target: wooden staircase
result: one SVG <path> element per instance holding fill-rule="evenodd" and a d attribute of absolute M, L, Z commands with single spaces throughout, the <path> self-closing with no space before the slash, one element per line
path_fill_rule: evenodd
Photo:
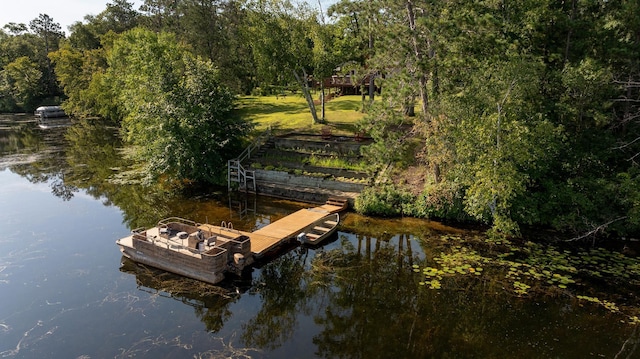
<path fill-rule="evenodd" d="M 307 157 L 318 151 L 323 156 L 334 154 L 339 156 L 356 157 L 360 147 L 347 143 L 322 140 L 316 135 L 284 136 L 272 137 L 270 132 L 266 132 L 261 135 L 236 158 L 228 161 L 228 188 L 230 192 L 234 182 L 238 184 L 233 186 L 241 191 L 260 194 L 273 197 L 291 199 L 309 203 L 324 204 L 341 210 L 353 205 L 355 199 L 366 185 L 362 182 L 369 176 L 358 171 L 337 168 L 325 168 L 310 166 Z M 305 174 L 306 171 L 324 174 L 325 177 Z M 284 167 L 289 171 L 268 170 L 269 167 L 276 168 Z M 249 166 L 253 163 L 257 163 L 256 170 Z"/>
<path fill-rule="evenodd" d="M 343 211 L 344 210 L 347 209 L 349 204 L 348 199 L 344 198 L 334 197 L 329 197 L 326 202 L 325 204 L 335 206 L 341 207 Z"/>
<path fill-rule="evenodd" d="M 254 156 L 257 157 L 261 157 L 265 155 L 269 150 L 274 148 L 275 147 L 275 143 L 272 138 L 270 138 L 266 140 L 266 142 L 262 145 L 261 145 L 257 151 Z"/>

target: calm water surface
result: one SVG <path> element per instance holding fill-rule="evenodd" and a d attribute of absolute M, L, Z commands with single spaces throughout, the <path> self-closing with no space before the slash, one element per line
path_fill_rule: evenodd
<path fill-rule="evenodd" d="M 226 193 L 182 196 L 122 183 L 119 172 L 124 167 L 114 129 L 81 122 L 65 128 L 41 129 L 27 116 L 0 116 L 0 226 L 4 235 L 0 239 L 0 357 L 15 358 L 247 358 L 588 358 L 637 358 L 638 331 L 615 314 L 559 295 L 519 298 L 493 282 L 466 277 L 437 291 L 420 286 L 411 265 L 422 264 L 434 255 L 430 242 L 457 230 L 421 220 L 373 220 L 348 213 L 337 236 L 321 248 L 293 247 L 267 262 L 259 263 L 243 276 L 231 278 L 215 287 L 138 265 L 122 258 L 114 241 L 139 226 L 150 226 L 163 217 L 180 216 L 202 222 L 233 221 L 235 228 L 253 230 L 306 205 L 267 198 L 230 198 Z"/>

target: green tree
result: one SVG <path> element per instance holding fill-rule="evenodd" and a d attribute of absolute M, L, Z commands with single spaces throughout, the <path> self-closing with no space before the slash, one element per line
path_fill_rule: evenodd
<path fill-rule="evenodd" d="M 53 62 L 58 81 L 67 97 L 63 105 L 67 113 L 80 117 L 85 117 L 95 113 L 94 103 L 88 95 L 87 91 L 94 75 L 98 74 L 99 69 L 92 65 L 92 55 L 101 51 L 99 50 L 81 50 L 71 47 L 69 43 L 66 43 L 57 51 L 50 53 L 49 57 Z"/>
<path fill-rule="evenodd" d="M 179 25 L 175 31 L 178 37 L 189 43 L 194 53 L 210 60 L 226 70 L 220 73 L 223 82 L 238 93 L 244 93 L 249 94 L 253 87 L 255 74 L 250 43 L 247 33 L 248 12 L 241 2 L 213 0 L 204 1 L 198 0 L 184 0 L 177 9 L 180 15 L 178 19 Z"/>
<path fill-rule="evenodd" d="M 165 175 L 172 179 L 202 181 L 212 183 L 224 183 L 226 160 L 234 155 L 240 149 L 241 141 L 251 127 L 245 122 L 232 116 L 234 97 L 227 88 L 220 84 L 218 70 L 209 62 L 193 56 L 178 44 L 174 36 L 167 33 L 156 33 L 142 29 L 135 29 L 125 33 L 116 40 L 108 59 L 110 65 L 103 80 L 108 86 L 120 105 L 123 116 L 122 127 L 125 141 L 136 148 L 135 157 L 143 161 L 145 173 L 153 180 Z"/>
<path fill-rule="evenodd" d="M 44 75 L 43 78 L 44 91 L 48 94 L 57 94 L 58 90 L 52 66 L 48 56 L 51 51 L 57 50 L 59 41 L 64 38 L 65 35 L 61 28 L 60 24 L 55 22 L 51 17 L 45 14 L 40 14 L 39 17 L 29 22 L 29 28 L 42 40 L 44 47 L 44 52 L 40 52 L 38 59 L 43 70 Z"/>
<path fill-rule="evenodd" d="M 180 8 L 181 1 L 177 0 L 144 0 L 144 2 L 140 9 L 146 16 L 141 23 L 148 28 L 157 31 L 165 31 L 176 32 L 179 21 Z"/>
<path fill-rule="evenodd" d="M 38 52 L 39 43 L 36 36 L 27 32 L 27 27 L 23 24 L 9 23 L 0 32 L 0 111 L 5 112 L 13 112 L 23 110 L 20 104 L 35 102 L 33 96 L 42 92 L 41 89 L 22 92 L 32 85 L 25 85 L 29 83 L 36 77 L 41 81 L 42 71 L 36 63 L 35 67 L 41 73 L 37 75 L 29 73 L 27 78 L 15 78 L 12 76 L 19 76 L 18 72 L 32 66 L 33 64 L 26 66 L 28 62 L 34 63 Z M 14 86 L 17 82 L 21 82 L 22 90 L 17 90 Z M 30 100 L 22 97 L 28 93 Z M 13 68 L 8 70 L 7 67 Z"/>
<path fill-rule="evenodd" d="M 469 79 L 463 92 L 457 96 L 442 99 L 441 106 L 443 113 L 434 123 L 437 128 L 427 140 L 428 153 L 444 150 L 446 158 L 442 165 L 444 182 L 440 188 L 458 188 L 463 191 L 465 211 L 478 220 L 491 224 L 497 232 L 513 235 L 519 233 L 519 224 L 534 221 L 540 207 L 533 202 L 526 200 L 548 175 L 553 165 L 553 160 L 561 149 L 562 130 L 551 123 L 537 106 L 539 102 L 540 74 L 543 68 L 537 61 L 516 58 L 506 63 L 493 64 Z"/>
<path fill-rule="evenodd" d="M 101 47 L 101 37 L 109 32 L 120 33 L 134 28 L 140 24 L 141 14 L 133 8 L 134 3 L 123 0 L 113 0 L 113 3 L 106 3 L 106 9 L 101 12 L 97 15 L 86 15 L 83 22 L 78 21 L 72 24 L 69 29 L 71 33 L 69 37 L 69 41 L 74 48 L 84 50 L 91 50 Z"/>
<path fill-rule="evenodd" d="M 333 24 L 317 23 L 312 28 L 312 35 L 313 45 L 312 54 L 313 58 L 314 78 L 320 85 L 321 119 L 322 123 L 326 121 L 325 114 L 325 79 L 330 77 L 338 67 L 350 59 L 350 53 L 346 53 L 342 51 L 335 51 L 338 40 L 341 35 L 341 29 Z"/>
<path fill-rule="evenodd" d="M 341 54 L 338 58 L 342 58 L 341 74 L 350 76 L 352 83 L 356 86 L 360 86 L 362 95 L 363 112 L 366 107 L 365 97 L 367 92 L 371 101 L 374 97 L 375 78 L 384 68 L 379 61 L 372 60 L 376 55 L 376 49 L 381 49 L 381 53 L 394 54 L 398 53 L 390 48 L 385 44 L 379 45 L 380 35 L 393 31 L 391 22 L 385 20 L 385 16 L 389 16 L 388 5 L 369 0 L 348 1 L 344 0 L 331 5 L 328 10 L 328 14 L 334 18 L 336 28 L 342 33 L 335 38 L 334 51 Z M 369 88 L 365 89 L 364 84 L 369 79 Z M 397 45 L 398 41 L 392 41 L 390 45 Z"/>
<path fill-rule="evenodd" d="M 317 23 L 316 13 L 302 4 L 297 7 L 287 0 L 260 0 L 251 4 L 251 14 L 249 31 L 256 70 L 261 86 L 275 85 L 282 88 L 287 86 L 294 80 L 302 90 L 309 107 L 312 117 L 312 123 L 317 123 L 318 119 L 314 103 L 310 93 L 309 84 L 312 80 L 313 70 L 313 40 L 311 36 L 311 24 Z"/>
<path fill-rule="evenodd" d="M 106 3 L 106 9 L 96 16 L 96 21 L 101 27 L 101 32 L 104 33 L 111 31 L 119 33 L 132 29 L 140 24 L 140 13 L 133 8 L 134 3 L 123 0 L 113 0 L 112 3 Z"/>
<path fill-rule="evenodd" d="M 27 57 L 21 57 L 6 65 L 0 73 L 0 91 L 4 96 L 8 96 L 12 99 L 14 103 L 26 110 L 34 110 L 36 106 L 36 101 L 42 94 L 40 85 L 41 81 L 42 73 L 39 69 L 38 65 L 32 61 Z M 12 110 L 9 102 L 7 110 Z"/>
<path fill-rule="evenodd" d="M 32 34 L 28 33 L 28 27 L 24 24 L 9 23 L 0 30 L 0 69 L 19 58 L 25 56 L 35 60 L 40 45 L 36 36 Z"/>

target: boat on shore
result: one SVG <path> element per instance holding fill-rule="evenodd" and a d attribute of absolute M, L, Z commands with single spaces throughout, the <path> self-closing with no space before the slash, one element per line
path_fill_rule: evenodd
<path fill-rule="evenodd" d="M 335 232 L 340 221 L 339 213 L 331 213 L 307 226 L 297 237 L 298 241 L 304 244 L 317 245 L 330 236 Z"/>
<path fill-rule="evenodd" d="M 212 284 L 218 283 L 224 279 L 226 273 L 233 273 L 238 274 L 247 266 L 253 262 L 250 238 L 231 228 L 198 223 L 178 217 L 171 217 L 158 222 L 156 226 L 148 229 L 139 229 L 132 231 L 132 234 L 116 241 L 123 255 L 131 260 L 184 276 Z"/>

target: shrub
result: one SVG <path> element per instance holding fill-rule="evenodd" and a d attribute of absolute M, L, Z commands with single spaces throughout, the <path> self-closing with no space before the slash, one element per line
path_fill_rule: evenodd
<path fill-rule="evenodd" d="M 428 185 L 422 193 L 416 197 L 414 201 L 405 207 L 405 213 L 418 218 L 447 219 L 459 221 L 466 221 L 471 218 L 464 210 L 463 197 L 463 193 L 462 189 L 455 185 L 447 182 L 440 182 L 442 183 Z"/>
<path fill-rule="evenodd" d="M 414 201 L 414 197 L 409 193 L 397 189 L 389 184 L 381 187 L 373 187 L 367 188 L 355 199 L 355 210 L 362 214 L 388 217 L 401 215 L 405 213 L 405 207 Z"/>

